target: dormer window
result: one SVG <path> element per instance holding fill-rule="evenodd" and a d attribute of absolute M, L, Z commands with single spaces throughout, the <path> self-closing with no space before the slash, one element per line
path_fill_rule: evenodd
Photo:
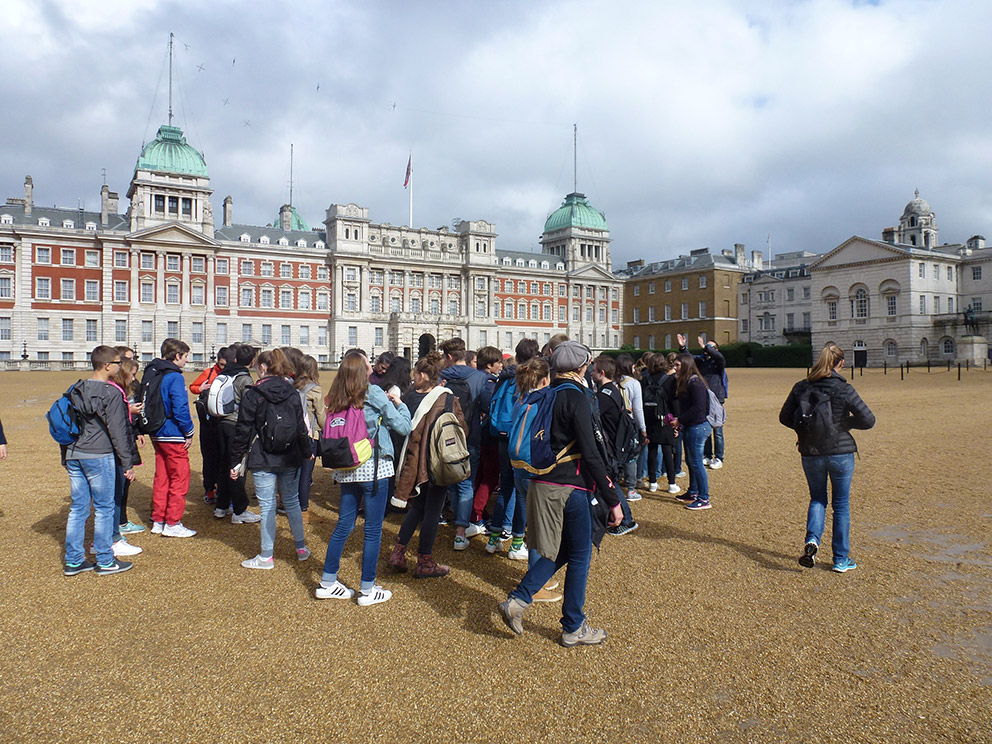
<path fill-rule="evenodd" d="M 525 263 L 523 259 L 516 259 L 515 265 L 518 267 L 524 267 Z"/>
<path fill-rule="evenodd" d="M 305 248 L 307 247 L 307 243 L 304 239 L 300 239 L 296 241 L 296 246 L 300 248 Z"/>
<path fill-rule="evenodd" d="M 46 217 L 40 217 L 37 224 L 41 227 L 50 227 L 50 219 Z"/>
<path fill-rule="evenodd" d="M 278 241 L 278 245 L 283 246 L 288 246 L 289 242 L 287 238 L 283 237 L 281 237 Z"/>
<path fill-rule="evenodd" d="M 563 271 L 565 267 L 563 263 L 559 262 L 557 262 L 555 268 L 559 271 Z"/>
<path fill-rule="evenodd" d="M 240 242 L 247 243 L 251 242 L 250 235 L 246 233 L 242 233 L 240 237 Z"/>
<path fill-rule="evenodd" d="M 86 222 L 85 225 L 85 229 L 88 231 L 96 231 L 97 227 L 95 222 Z"/>
<path fill-rule="evenodd" d="M 545 260 L 541 262 L 541 269 L 549 269 L 549 262 Z"/>
<path fill-rule="evenodd" d="M 0 215 L 0 224 L 8 225 L 13 224 L 14 220 L 12 215 L 8 214 Z"/>
<path fill-rule="evenodd" d="M 528 267 L 531 268 L 537 268 L 537 261 L 532 259 L 528 261 Z"/>
<path fill-rule="evenodd" d="M 512 260 L 508 257 L 504 257 L 503 260 L 503 264 L 504 266 L 508 266 L 512 265 Z"/>
<path fill-rule="evenodd" d="M 317 241 L 315 244 L 315 248 L 318 249 L 324 249 L 325 245 L 323 241 Z"/>
<path fill-rule="evenodd" d="M 271 244 L 270 243 L 270 238 L 266 235 L 264 235 L 259 238 L 259 243 L 265 245 Z"/>

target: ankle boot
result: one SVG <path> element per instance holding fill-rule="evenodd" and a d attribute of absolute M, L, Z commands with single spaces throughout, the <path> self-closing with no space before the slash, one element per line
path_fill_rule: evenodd
<path fill-rule="evenodd" d="M 419 578 L 442 577 L 450 573 L 450 568 L 445 565 L 435 563 L 431 554 L 419 554 L 417 566 L 414 570 L 414 577 Z"/>
<path fill-rule="evenodd" d="M 398 543 L 395 543 L 389 558 L 388 563 L 394 572 L 407 572 L 406 545 Z"/>

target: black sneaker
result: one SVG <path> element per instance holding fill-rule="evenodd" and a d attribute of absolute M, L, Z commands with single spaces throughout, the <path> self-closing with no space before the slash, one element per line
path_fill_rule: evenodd
<path fill-rule="evenodd" d="M 676 500 L 683 503 L 690 504 L 694 502 L 698 498 L 698 494 L 683 493 L 674 497 Z"/>
<path fill-rule="evenodd" d="M 84 560 L 79 564 L 72 565 L 74 564 L 65 563 L 63 572 L 65 576 L 74 576 L 83 572 L 91 571 L 96 568 L 96 564 L 92 562 Z"/>
<path fill-rule="evenodd" d="M 639 525 L 636 521 L 626 525 L 623 524 L 608 528 L 607 532 L 612 535 L 619 536 L 625 535 L 638 529 Z"/>
<path fill-rule="evenodd" d="M 808 568 L 812 568 L 815 563 L 815 556 L 818 551 L 818 544 L 814 541 L 811 540 L 805 544 L 803 554 L 799 557 L 798 561 L 801 566 Z"/>
<path fill-rule="evenodd" d="M 115 558 L 112 564 L 105 566 L 97 565 L 95 571 L 97 575 L 108 575 L 121 573 L 131 569 L 133 566 L 133 562 L 123 561 Z"/>

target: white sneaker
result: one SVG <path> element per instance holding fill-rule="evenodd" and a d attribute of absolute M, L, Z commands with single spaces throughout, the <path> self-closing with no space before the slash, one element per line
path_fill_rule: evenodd
<path fill-rule="evenodd" d="M 673 483 L 668 486 L 668 493 L 673 494 L 677 494 L 681 492 L 681 488 L 676 484 Z"/>
<path fill-rule="evenodd" d="M 153 522 L 153 526 L 151 530 L 151 534 L 162 534 L 165 524 L 164 522 Z"/>
<path fill-rule="evenodd" d="M 648 488 L 649 492 L 653 493 L 658 491 L 659 490 L 659 486 L 657 482 L 651 482 Z"/>
<path fill-rule="evenodd" d="M 355 594 L 354 590 L 347 587 L 339 581 L 335 581 L 333 584 L 327 585 L 323 580 L 316 589 L 315 593 L 316 599 L 351 599 Z"/>
<path fill-rule="evenodd" d="M 232 524 L 246 524 L 257 523 L 261 521 L 261 516 L 246 509 L 242 514 L 231 514 L 231 520 Z"/>
<path fill-rule="evenodd" d="M 213 512 L 214 517 L 218 519 L 224 519 L 227 515 L 227 509 L 215 508 Z"/>
<path fill-rule="evenodd" d="M 456 536 L 454 540 L 453 550 L 459 551 L 467 549 L 470 545 L 470 541 L 468 537 Z"/>
<path fill-rule="evenodd" d="M 629 490 L 627 494 L 627 502 L 633 502 L 641 500 L 642 496 L 635 490 Z"/>
<path fill-rule="evenodd" d="M 274 566 L 274 561 L 272 557 L 266 559 L 259 555 L 256 555 L 255 557 L 241 562 L 242 567 L 253 569 L 271 570 Z"/>
<path fill-rule="evenodd" d="M 711 459 L 707 457 L 704 457 L 702 461 L 703 465 L 705 466 L 709 466 L 711 461 Z"/>
<path fill-rule="evenodd" d="M 139 546 L 130 544 L 126 540 L 122 539 L 112 544 L 112 547 L 115 557 L 125 556 L 124 557 L 136 555 L 142 553 L 144 549 Z"/>
<path fill-rule="evenodd" d="M 715 458 L 710 461 L 709 466 L 712 469 L 719 469 L 723 467 L 723 462 L 719 459 Z"/>
<path fill-rule="evenodd" d="M 688 476 L 688 473 L 684 470 L 680 470 L 676 475 L 677 478 L 683 478 Z"/>
<path fill-rule="evenodd" d="M 173 525 L 165 525 L 162 531 L 162 536 L 167 537 L 188 538 L 197 534 L 195 530 L 189 529 L 180 522 Z"/>
<path fill-rule="evenodd" d="M 358 597 L 357 604 L 361 606 L 368 606 L 388 601 L 392 596 L 392 592 L 376 584 L 369 592 L 361 592 Z"/>
<path fill-rule="evenodd" d="M 470 538 L 482 534 L 487 534 L 487 531 L 484 525 L 472 523 L 466 528 L 466 532 L 465 537 Z"/>
<path fill-rule="evenodd" d="M 529 551 L 525 543 L 518 549 L 511 548 L 508 553 L 508 558 L 511 560 L 516 560 L 527 561 L 529 557 Z"/>

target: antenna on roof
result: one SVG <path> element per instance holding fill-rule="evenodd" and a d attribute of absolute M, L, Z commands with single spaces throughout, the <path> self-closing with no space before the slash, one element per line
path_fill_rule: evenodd
<path fill-rule="evenodd" d="M 106 168 L 101 168 L 103 180 L 103 185 L 107 185 L 106 174 Z"/>
<path fill-rule="evenodd" d="M 573 126 L 573 193 L 577 193 L 577 122 Z"/>
<path fill-rule="evenodd" d="M 289 204 L 291 208 L 293 205 L 293 164 L 294 146 L 292 142 L 291 145 L 290 173 L 290 185 Z"/>
<path fill-rule="evenodd" d="M 173 44 L 174 34 L 170 31 L 169 50 L 169 100 L 168 121 L 170 128 L 173 120 L 172 95 L 172 83 L 173 61 Z"/>

